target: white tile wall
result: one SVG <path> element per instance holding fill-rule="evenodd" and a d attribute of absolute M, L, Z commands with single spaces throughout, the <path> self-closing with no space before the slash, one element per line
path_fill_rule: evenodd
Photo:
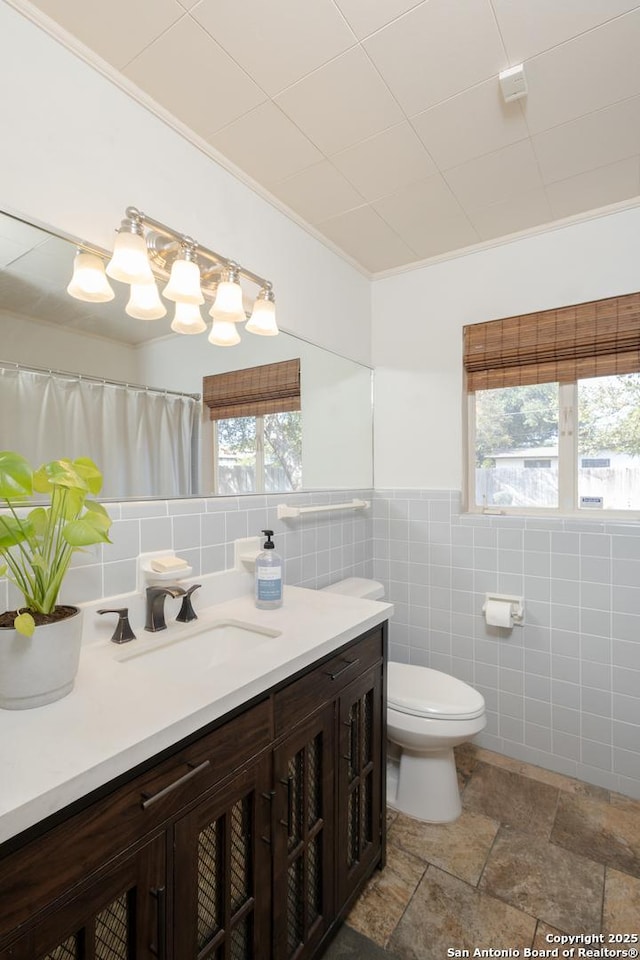
<path fill-rule="evenodd" d="M 488 705 L 488 726 L 478 740 L 491 749 L 640 798 L 640 526 L 633 524 L 461 515 L 459 492 L 446 490 L 376 490 L 373 506 L 374 576 L 384 582 L 396 611 L 390 630 L 391 658 L 429 666 L 455 675 L 480 689 Z M 480 610 L 487 590 L 524 596 L 525 624 L 510 631 L 487 626 Z"/>

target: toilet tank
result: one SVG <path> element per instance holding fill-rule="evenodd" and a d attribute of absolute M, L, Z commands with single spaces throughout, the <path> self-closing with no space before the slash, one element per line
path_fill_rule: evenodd
<path fill-rule="evenodd" d="M 364 578 L 352 577 L 341 580 L 322 588 L 325 591 L 361 598 L 376 600 L 381 600 L 384 596 L 384 587 L 380 582 L 370 579 Z"/>

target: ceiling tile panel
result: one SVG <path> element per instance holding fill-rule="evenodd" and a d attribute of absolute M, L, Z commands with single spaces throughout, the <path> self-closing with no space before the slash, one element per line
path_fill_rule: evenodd
<path fill-rule="evenodd" d="M 203 0 L 192 10 L 192 14 L 265 91 L 272 96 L 355 44 L 356 37 L 331 0 L 315 0 L 311 3 L 294 0 L 273 0 L 257 3 L 252 0 Z"/>
<path fill-rule="evenodd" d="M 325 160 L 276 185 L 272 189 L 275 195 L 310 223 L 315 224 L 365 203 L 364 199 L 333 165 Z"/>
<path fill-rule="evenodd" d="M 416 260 L 415 254 L 370 206 L 364 206 L 324 222 L 322 226 L 323 232 L 336 244 L 370 271 L 376 272 L 394 268 Z"/>
<path fill-rule="evenodd" d="M 244 114 L 266 99 L 259 87 L 247 76 L 209 35 L 189 17 L 185 17 L 149 47 L 123 71 L 126 76 L 197 133 L 206 137 Z"/>
<path fill-rule="evenodd" d="M 444 176 L 461 205 L 465 209 L 496 203 L 543 187 L 534 151 L 531 142 L 527 139 L 447 171 Z"/>
<path fill-rule="evenodd" d="M 267 185 L 280 181 L 321 160 L 323 155 L 270 99 L 212 136 L 209 140 L 219 151 L 260 183 Z"/>
<path fill-rule="evenodd" d="M 533 59 L 526 66 L 529 94 L 522 104 L 530 133 L 537 133 L 640 93 L 640 8 L 582 36 Z"/>
<path fill-rule="evenodd" d="M 28 15 L 52 32 L 51 19 L 112 65 L 115 82 L 121 70 L 125 91 L 134 84 L 149 97 L 149 105 L 181 132 L 189 129 L 212 145 L 212 155 L 245 172 L 287 211 L 293 211 L 371 271 L 386 270 L 559 219 L 637 196 L 640 136 L 640 0 L 286 0 L 141 0 L 98 5 L 77 0 L 30 0 Z M 500 69 L 524 60 L 529 90 L 526 98 L 505 105 L 497 78 Z"/>
<path fill-rule="evenodd" d="M 485 154 L 490 153 L 527 137 L 528 131 L 519 102 L 505 103 L 500 91 L 498 80 L 494 77 L 412 118 L 412 124 L 439 168 L 444 170 Z"/>
<path fill-rule="evenodd" d="M 517 64 L 640 6 L 637 0 L 551 0 L 491 0 L 511 64 Z"/>
<path fill-rule="evenodd" d="M 579 175 L 550 185 L 546 190 L 554 217 L 561 218 L 579 214 L 585 211 L 628 199 L 640 195 L 640 156 L 636 156 Z"/>
<path fill-rule="evenodd" d="M 528 194 L 475 210 L 469 213 L 469 217 L 483 240 L 493 239 L 498 237 L 525 230 L 548 223 L 553 219 L 548 199 L 544 190 L 535 190 Z"/>
<path fill-rule="evenodd" d="M 429 0 L 364 41 L 364 47 L 408 115 L 412 116 L 498 73 L 508 65 L 493 13 L 488 0 Z"/>
<path fill-rule="evenodd" d="M 136 0 L 135 4 L 127 0 L 112 0 L 108 3 L 98 4 L 88 3 L 84 0 L 35 0 L 35 6 L 51 17 L 105 60 L 120 69 L 181 17 L 185 15 L 185 8 L 175 0 Z"/>
<path fill-rule="evenodd" d="M 539 134 L 532 138 L 543 180 L 547 184 L 572 177 L 579 174 L 640 153 L 640 97 L 635 97 Z"/>
<path fill-rule="evenodd" d="M 435 166 L 418 137 L 408 122 L 403 122 L 332 157 L 332 161 L 367 200 L 374 200 L 392 193 L 408 184 L 425 178 L 436 172 Z"/>
<path fill-rule="evenodd" d="M 345 16 L 358 38 L 362 39 L 423 2 L 429 2 L 429 0 L 387 0 L 383 3 L 376 3 L 371 0 L 335 0 L 336 4 Z"/>
<path fill-rule="evenodd" d="M 275 101 L 302 131 L 326 154 L 336 153 L 403 120 L 402 112 L 361 48 L 354 48 L 308 76 L 278 96 Z"/>
<path fill-rule="evenodd" d="M 478 236 L 441 176 L 436 175 L 406 188 L 391 196 L 372 204 L 382 217 L 411 248 L 422 258 L 435 255 L 451 249 L 468 245 L 478 241 Z"/>

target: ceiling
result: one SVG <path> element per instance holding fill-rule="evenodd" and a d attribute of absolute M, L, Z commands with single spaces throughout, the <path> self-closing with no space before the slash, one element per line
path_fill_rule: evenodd
<path fill-rule="evenodd" d="M 35 5 L 260 186 L 371 274 L 391 270 L 639 196 L 640 192 L 640 0 L 284 0 L 114 0 L 100 4 L 79 0 L 35 0 Z M 501 95 L 497 73 L 523 61 L 529 90 L 526 98 L 506 104 Z"/>

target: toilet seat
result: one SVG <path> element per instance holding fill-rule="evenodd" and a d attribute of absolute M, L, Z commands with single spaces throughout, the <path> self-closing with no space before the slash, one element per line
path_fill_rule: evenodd
<path fill-rule="evenodd" d="M 430 668 L 393 662 L 388 662 L 388 707 L 400 713 L 418 717 L 447 720 L 468 720 L 482 716 L 485 711 L 485 700 L 479 692 L 459 679 Z"/>

